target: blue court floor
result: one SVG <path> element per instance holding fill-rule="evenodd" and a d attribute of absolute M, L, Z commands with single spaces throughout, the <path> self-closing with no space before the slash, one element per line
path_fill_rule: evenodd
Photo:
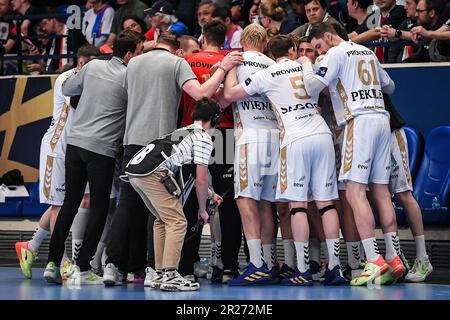
<path fill-rule="evenodd" d="M 450 300 L 450 285 L 424 284 L 399 284 L 392 286 L 384 286 L 380 288 L 354 287 L 347 286 L 335 287 L 325 287 L 319 284 L 309 287 L 288 287 L 276 286 L 230 287 L 226 285 L 212 285 L 208 280 L 200 279 L 201 287 L 199 291 L 191 292 L 164 292 L 148 288 L 144 288 L 143 284 L 130 284 L 122 286 L 105 288 L 101 285 L 82 286 L 78 288 L 69 288 L 65 285 L 61 286 L 47 284 L 42 276 L 44 269 L 33 269 L 33 280 L 24 279 L 19 268 L 0 268 L 0 300 Z"/>

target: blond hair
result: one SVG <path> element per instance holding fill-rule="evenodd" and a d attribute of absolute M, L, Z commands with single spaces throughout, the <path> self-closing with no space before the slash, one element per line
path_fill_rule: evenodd
<path fill-rule="evenodd" d="M 245 28 L 241 36 L 241 41 L 243 45 L 248 45 L 256 47 L 264 46 L 267 39 L 267 33 L 265 29 L 261 25 L 254 23 L 252 23 Z"/>
<path fill-rule="evenodd" d="M 278 21 L 278 22 L 283 21 L 285 15 L 285 11 L 281 5 L 276 0 L 274 1 L 268 1 L 262 5 L 261 4 L 260 10 L 263 15 L 268 17 L 273 20 Z"/>

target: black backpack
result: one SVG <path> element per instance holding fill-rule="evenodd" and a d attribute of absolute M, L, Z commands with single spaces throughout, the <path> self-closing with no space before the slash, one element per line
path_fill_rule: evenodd
<path fill-rule="evenodd" d="M 14 169 L 5 173 L 0 179 L 0 186 L 1 184 L 10 185 L 24 185 L 24 179 L 22 175 L 20 170 L 16 169 Z"/>

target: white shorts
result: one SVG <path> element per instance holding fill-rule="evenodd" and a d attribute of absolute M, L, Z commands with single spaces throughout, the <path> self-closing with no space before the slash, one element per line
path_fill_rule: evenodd
<path fill-rule="evenodd" d="M 342 147 L 344 139 L 344 129 L 341 130 L 343 131 L 336 132 L 333 136 L 334 149 L 335 153 L 336 168 L 336 172 L 339 172 L 341 167 L 342 157 Z M 337 187 L 339 191 L 345 191 L 345 183 L 342 181 L 338 181 Z"/>
<path fill-rule="evenodd" d="M 236 146 L 234 162 L 234 184 L 235 198 L 241 197 L 245 197 L 257 200 L 275 201 L 276 191 L 279 151 L 279 143 L 272 143 L 263 142 L 259 143 L 250 143 Z"/>
<path fill-rule="evenodd" d="M 332 138 L 329 134 L 319 134 L 302 138 L 294 141 L 282 149 L 280 155 L 280 167 L 277 188 L 277 200 L 282 201 L 326 201 L 338 199 L 335 157 Z"/>
<path fill-rule="evenodd" d="M 391 166 L 389 186 L 390 192 L 394 194 L 407 191 L 412 191 L 413 189 L 411 176 L 409 167 L 408 150 L 407 141 L 405 133 L 402 128 L 391 133 L 390 147 L 391 157 Z"/>
<path fill-rule="evenodd" d="M 390 172 L 390 133 L 389 118 L 385 115 L 370 115 L 358 116 L 348 122 L 345 128 L 341 165 L 339 177 L 339 181 L 351 181 L 363 184 L 375 183 L 376 184 L 388 184 Z"/>
<path fill-rule="evenodd" d="M 65 194 L 65 158 L 55 157 L 50 154 L 41 148 L 40 158 L 39 181 L 40 202 L 57 206 L 62 206 Z M 85 194 L 89 194 L 89 188 L 87 184 Z"/>

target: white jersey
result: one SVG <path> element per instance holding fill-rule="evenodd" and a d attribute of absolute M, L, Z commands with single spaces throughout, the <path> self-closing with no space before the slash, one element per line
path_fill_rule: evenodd
<path fill-rule="evenodd" d="M 88 42 L 92 45 L 98 47 L 102 46 L 105 43 L 109 36 L 114 16 L 114 9 L 106 3 L 95 13 L 93 8 L 87 11 L 84 16 L 83 21 L 82 32 Z"/>
<path fill-rule="evenodd" d="M 258 142 L 265 142 L 269 141 L 269 134 L 278 135 L 278 126 L 276 117 L 268 98 L 264 95 L 256 94 L 250 97 L 240 100 L 233 103 L 233 112 L 235 128 L 235 137 L 236 145 Z M 275 62 L 260 52 L 248 51 L 243 54 L 244 60 L 243 64 L 238 66 L 236 70 L 238 83 L 240 83 L 244 81 L 252 75 L 259 71 L 267 68 Z"/>
<path fill-rule="evenodd" d="M 318 97 L 310 97 L 306 91 L 303 82 L 302 66 L 298 62 L 290 60 L 286 58 L 271 66 L 254 74 L 243 82 L 242 86 L 249 95 L 253 95 L 257 93 L 266 95 L 274 108 L 280 130 L 280 143 L 282 148 L 296 140 L 305 137 L 317 134 L 331 134 L 329 129 L 324 120 L 320 115 L 317 110 Z"/>
<path fill-rule="evenodd" d="M 321 62 L 315 77 L 329 88 L 331 98 L 337 122 L 341 125 L 347 122 L 351 119 L 359 115 L 372 114 L 384 114 L 389 117 L 389 113 L 385 109 L 382 91 L 381 88 L 389 85 L 390 77 L 382 68 L 374 52 L 363 46 L 350 42 L 343 42 L 329 50 Z"/>
<path fill-rule="evenodd" d="M 65 158 L 67 141 L 66 142 L 67 133 L 71 125 L 73 118 L 74 109 L 70 107 L 70 98 L 63 95 L 62 92 L 62 83 L 74 73 L 76 69 L 71 69 L 58 76 L 55 82 L 53 90 L 54 95 L 53 100 L 53 111 L 51 124 L 41 141 L 41 150 L 45 150 L 47 154 L 53 157 L 61 158 Z"/>

